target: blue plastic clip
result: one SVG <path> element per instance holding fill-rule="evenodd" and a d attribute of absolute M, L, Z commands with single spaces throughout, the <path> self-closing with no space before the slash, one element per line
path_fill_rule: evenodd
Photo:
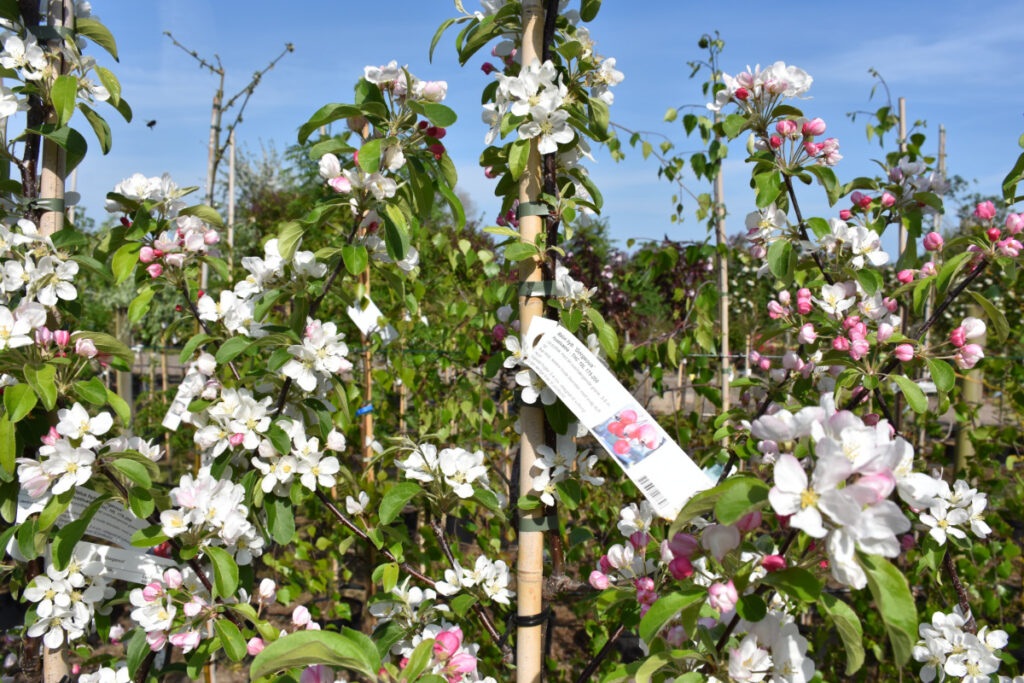
<path fill-rule="evenodd" d="M 361 416 L 374 411 L 374 404 L 370 403 L 358 409 L 355 414 L 357 416 Z"/>

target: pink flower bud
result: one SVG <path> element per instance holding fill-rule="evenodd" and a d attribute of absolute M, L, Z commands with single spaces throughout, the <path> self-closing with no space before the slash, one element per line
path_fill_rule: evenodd
<path fill-rule="evenodd" d="M 763 357 L 760 361 L 758 365 L 761 369 L 766 371 L 771 368 L 771 363 L 770 359 Z"/>
<path fill-rule="evenodd" d="M 766 247 L 762 244 L 758 243 L 750 246 L 749 252 L 750 256 L 755 259 L 762 259 L 766 256 L 767 252 Z"/>
<path fill-rule="evenodd" d="M 756 510 L 741 518 L 735 525 L 742 533 L 747 533 L 759 527 L 762 522 L 762 515 L 760 511 Z"/>
<path fill-rule="evenodd" d="M 998 240 L 1001 236 L 1001 230 L 997 227 L 992 227 L 986 230 L 986 235 L 989 239 L 989 240 L 994 242 Z"/>
<path fill-rule="evenodd" d="M 455 655 L 450 659 L 446 670 L 454 674 L 463 674 L 475 672 L 477 665 L 477 661 L 475 656 L 467 652 L 463 652 Z M 453 678 L 449 680 L 459 680 Z"/>
<path fill-rule="evenodd" d="M 293 625 L 298 626 L 304 626 L 311 622 L 311 616 L 309 610 L 303 605 L 298 605 L 293 611 L 291 618 Z"/>
<path fill-rule="evenodd" d="M 780 120 L 776 125 L 776 129 L 779 134 L 784 137 L 792 137 L 797 135 L 797 126 L 795 121 L 789 120 Z"/>
<path fill-rule="evenodd" d="M 867 328 L 865 324 L 859 320 L 849 327 L 847 335 L 851 341 L 866 340 L 867 332 Z"/>
<path fill-rule="evenodd" d="M 802 315 L 806 315 L 810 313 L 813 307 L 813 305 L 810 299 L 800 299 L 797 303 L 796 309 L 798 313 Z"/>
<path fill-rule="evenodd" d="M 732 580 L 725 583 L 717 582 L 712 584 L 708 589 L 710 606 L 722 613 L 729 612 L 734 609 L 739 598 L 737 591 Z"/>
<path fill-rule="evenodd" d="M 937 274 L 937 269 L 933 261 L 929 261 L 922 265 L 920 272 L 922 277 L 933 276 Z"/>
<path fill-rule="evenodd" d="M 966 317 L 962 322 L 961 326 L 965 331 L 965 338 L 969 340 L 977 339 L 982 337 L 986 334 L 987 328 L 983 321 L 975 317 Z"/>
<path fill-rule="evenodd" d="M 858 203 L 858 205 L 861 209 L 865 209 L 869 208 L 873 200 L 870 196 L 863 195 Z"/>
<path fill-rule="evenodd" d="M 51 426 L 47 434 L 41 438 L 42 443 L 46 445 L 52 446 L 61 438 L 55 427 Z"/>
<path fill-rule="evenodd" d="M 717 561 L 721 561 L 726 554 L 739 547 L 741 540 L 740 532 L 734 525 L 712 524 L 704 528 L 701 537 L 701 546 L 706 550 L 710 551 Z"/>
<path fill-rule="evenodd" d="M 646 548 L 650 540 L 650 535 L 643 531 L 638 531 L 629 536 L 629 541 L 637 551 L 641 551 Z"/>
<path fill-rule="evenodd" d="M 807 323 L 801 327 L 797 338 L 799 343 L 804 344 L 811 344 L 815 342 L 817 335 L 813 324 Z"/>
<path fill-rule="evenodd" d="M 144 264 L 149 264 L 156 258 L 153 247 L 148 246 L 144 246 L 140 249 L 139 260 Z"/>
<path fill-rule="evenodd" d="M 808 155 L 812 156 L 816 156 L 820 150 L 819 149 L 819 145 L 813 142 L 808 141 L 803 143 L 804 150 Z"/>
<path fill-rule="evenodd" d="M 826 125 L 822 118 L 815 118 L 805 122 L 802 127 L 802 131 L 803 135 L 812 137 L 824 134 L 826 130 Z"/>
<path fill-rule="evenodd" d="M 146 585 L 142 590 L 142 596 L 147 602 L 151 602 L 159 598 L 164 592 L 163 586 L 160 582 L 154 581 Z"/>
<path fill-rule="evenodd" d="M 786 313 L 786 309 L 778 302 L 773 300 L 768 303 L 767 308 L 770 319 L 777 319 L 783 317 Z"/>
<path fill-rule="evenodd" d="M 1019 240 L 1010 238 L 997 242 L 996 245 L 1001 255 L 1006 257 L 1013 258 L 1018 257 L 1021 251 L 1024 250 L 1024 245 Z"/>
<path fill-rule="evenodd" d="M 798 301 L 801 300 L 809 300 L 813 297 L 811 291 L 807 288 L 800 288 L 797 292 L 797 297 Z"/>
<path fill-rule="evenodd" d="M 599 561 L 599 565 L 600 571 L 606 574 L 611 573 L 615 568 L 611 563 L 608 555 L 602 555 Z"/>
<path fill-rule="evenodd" d="M 680 532 L 675 534 L 669 542 L 669 547 L 672 553 L 675 558 L 683 557 L 690 558 L 699 546 L 697 539 L 692 535 Z"/>
<path fill-rule="evenodd" d="M 914 357 L 914 347 L 909 344 L 899 344 L 892 354 L 900 361 L 905 362 L 911 361 Z"/>
<path fill-rule="evenodd" d="M 35 339 L 37 344 L 44 347 L 50 344 L 53 339 L 53 334 L 45 325 L 36 329 L 35 334 Z"/>
<path fill-rule="evenodd" d="M 496 70 L 495 66 L 489 62 L 485 62 L 485 63 L 481 65 L 481 69 L 484 73 L 488 75 Z"/>
<path fill-rule="evenodd" d="M 198 631 L 193 630 L 180 633 L 172 634 L 169 639 L 174 646 L 182 649 L 183 653 L 187 653 L 196 648 L 200 641 L 200 635 Z"/>
<path fill-rule="evenodd" d="M 75 675 L 79 675 L 81 671 L 81 665 L 76 663 L 77 664 L 72 665 L 71 670 L 72 674 Z"/>
<path fill-rule="evenodd" d="M 442 631 L 435 636 L 435 642 L 433 648 L 433 652 L 438 659 L 444 660 L 449 658 L 457 652 L 461 646 L 463 637 L 461 629 L 456 626 L 449 630 Z"/>
<path fill-rule="evenodd" d="M 990 220 L 994 218 L 996 214 L 996 210 L 992 201 L 985 201 L 977 204 L 974 215 L 981 220 Z"/>
<path fill-rule="evenodd" d="M 197 596 L 194 596 L 191 600 L 183 605 L 183 611 L 185 615 L 191 618 L 197 616 L 206 606 L 206 602 Z"/>
<path fill-rule="evenodd" d="M 164 581 L 169 589 L 179 589 L 183 584 L 183 577 L 180 571 L 175 568 L 170 568 L 164 572 L 163 577 Z"/>
<path fill-rule="evenodd" d="M 346 176 L 341 175 L 328 180 L 328 185 L 336 192 L 346 194 L 352 191 L 351 182 Z"/>
<path fill-rule="evenodd" d="M 93 341 L 88 338 L 80 338 L 76 340 L 75 347 L 75 353 L 80 356 L 91 359 L 98 355 L 98 351 Z"/>
<path fill-rule="evenodd" d="M 772 135 L 769 140 L 769 146 L 774 149 L 778 149 L 782 144 L 781 138 L 775 135 Z"/>
<path fill-rule="evenodd" d="M 430 145 L 429 145 L 428 149 L 436 160 L 440 160 L 444 155 L 446 150 L 443 144 L 439 143 L 435 143 Z"/>
<path fill-rule="evenodd" d="M 984 358 L 984 353 L 982 348 L 979 344 L 970 343 L 959 349 L 954 359 L 960 369 L 972 369 L 980 360 Z"/>
<path fill-rule="evenodd" d="M 885 342 L 894 334 L 894 327 L 887 323 L 880 323 L 878 327 L 877 336 L 877 340 L 880 342 Z"/>
<path fill-rule="evenodd" d="M 212 245 L 218 243 L 220 239 L 218 231 L 213 230 L 208 230 L 203 237 L 204 243 L 207 245 Z"/>
<path fill-rule="evenodd" d="M 891 313 L 895 313 L 899 307 L 898 302 L 894 298 L 890 297 L 883 298 L 883 303 L 888 311 Z"/>
<path fill-rule="evenodd" d="M 898 281 L 904 284 L 912 282 L 915 274 L 914 270 L 909 269 L 905 269 L 898 272 L 897 277 Z"/>
<path fill-rule="evenodd" d="M 70 332 L 66 330 L 58 330 L 53 333 L 53 339 L 57 346 L 63 349 L 70 343 Z"/>
<path fill-rule="evenodd" d="M 668 629 L 666 635 L 664 636 L 666 643 L 675 648 L 679 648 L 687 639 L 687 635 L 684 628 L 679 624 Z"/>
<path fill-rule="evenodd" d="M 496 342 L 501 343 L 507 335 L 507 332 L 505 326 L 499 323 L 494 326 L 492 330 L 492 337 Z"/>
<path fill-rule="evenodd" d="M 891 193 L 887 192 L 883 192 L 880 201 L 882 207 L 888 208 L 892 207 L 895 203 L 896 199 Z"/>
<path fill-rule="evenodd" d="M 901 548 L 904 552 L 908 551 L 915 546 L 915 541 L 912 533 L 908 533 L 900 537 L 900 542 Z"/>
<path fill-rule="evenodd" d="M 848 351 L 850 347 L 850 342 L 847 338 L 843 337 L 838 337 L 832 340 L 832 345 L 833 349 L 839 351 Z"/>
<path fill-rule="evenodd" d="M 964 346 L 966 342 L 966 329 L 961 325 L 950 332 L 950 343 L 957 348 Z"/>
<path fill-rule="evenodd" d="M 941 250 L 944 242 L 943 238 L 938 232 L 931 232 L 924 237 L 923 244 L 924 248 L 928 251 L 937 251 Z"/>
<path fill-rule="evenodd" d="M 229 440 L 230 445 L 234 447 L 242 444 L 244 440 L 245 436 L 243 433 L 236 433 L 232 434 Z"/>
<path fill-rule="evenodd" d="M 163 266 L 158 263 L 153 263 L 146 267 L 147 272 L 151 278 L 158 278 L 163 272 Z"/>
<path fill-rule="evenodd" d="M 669 570 L 672 576 L 677 580 L 684 580 L 693 575 L 694 571 L 692 564 L 689 558 L 684 556 L 680 556 L 673 559 L 669 564 Z"/>
<path fill-rule="evenodd" d="M 610 580 L 606 573 L 595 570 L 590 573 L 589 582 L 592 587 L 598 590 L 606 590 L 610 585 Z"/>
<path fill-rule="evenodd" d="M 895 488 L 896 484 L 895 478 L 888 470 L 876 473 L 867 475 L 860 477 L 856 483 L 857 488 L 867 492 L 864 500 L 857 499 L 863 504 L 872 505 L 888 498 Z"/>
<path fill-rule="evenodd" d="M 1020 214 L 1011 214 L 1013 213 L 1007 215 L 1006 222 L 1005 221 L 1006 228 L 1011 235 L 1018 235 L 1024 228 L 1024 215 Z"/>
<path fill-rule="evenodd" d="M 781 555 L 767 555 L 762 560 L 761 565 L 766 571 L 771 572 L 781 571 L 787 567 L 786 559 Z"/>
<path fill-rule="evenodd" d="M 161 650 L 167 642 L 167 637 L 166 632 L 160 630 L 147 633 L 145 637 L 151 651 L 155 652 Z"/>
<path fill-rule="evenodd" d="M 740 87 L 735 90 L 734 96 L 739 100 L 744 101 L 749 98 L 749 91 L 744 87 Z"/>
<path fill-rule="evenodd" d="M 487 166 L 484 170 L 485 177 L 490 178 L 494 178 L 498 175 L 491 166 Z"/>
<path fill-rule="evenodd" d="M 258 637 L 253 637 L 247 642 L 246 649 L 248 655 L 254 656 L 260 653 L 265 647 L 264 641 Z"/>
<path fill-rule="evenodd" d="M 841 220 L 845 221 L 849 220 L 852 216 L 852 212 L 848 209 L 841 209 L 839 212 L 839 216 Z"/>
<path fill-rule="evenodd" d="M 851 342 L 849 352 L 852 360 L 857 361 L 866 356 L 870 349 L 870 343 L 865 339 L 857 339 L 852 341 Z"/>
<path fill-rule="evenodd" d="M 310 666 L 305 669 L 300 676 L 299 683 L 332 683 L 335 679 L 335 673 L 332 668 L 322 664 Z"/>

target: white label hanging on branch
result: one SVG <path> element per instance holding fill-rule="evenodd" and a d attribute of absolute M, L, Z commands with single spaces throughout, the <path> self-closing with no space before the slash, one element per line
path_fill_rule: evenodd
<path fill-rule="evenodd" d="M 553 320 L 533 319 L 524 346 L 525 364 L 543 380 L 591 433 L 642 492 L 659 515 L 666 519 L 674 519 L 685 504 L 697 493 L 712 487 L 713 483 L 708 477 L 586 346 L 569 331 Z"/>
<path fill-rule="evenodd" d="M 355 305 L 347 307 L 346 312 L 358 329 L 368 338 L 375 333 L 380 335 L 382 344 L 386 346 L 398 337 L 398 333 L 393 326 L 385 322 L 382 328 L 378 321 L 384 317 L 377 305 L 367 297 L 365 307 Z"/>

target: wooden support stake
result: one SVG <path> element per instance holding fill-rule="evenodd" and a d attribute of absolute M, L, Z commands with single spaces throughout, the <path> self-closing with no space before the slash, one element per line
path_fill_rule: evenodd
<path fill-rule="evenodd" d="M 730 408 L 730 387 L 732 371 L 730 354 L 729 337 L 730 322 L 727 241 L 726 235 L 723 170 L 721 166 L 715 178 L 714 195 L 716 218 L 716 236 L 718 276 L 720 349 L 721 412 L 725 414 Z M 723 445 L 727 445 L 727 438 L 723 440 Z"/>
<path fill-rule="evenodd" d="M 955 449 L 956 453 L 955 468 L 956 476 L 961 477 L 965 471 L 968 461 L 975 453 L 969 434 L 974 426 L 976 417 L 972 416 L 971 422 L 957 422 Z M 962 399 L 970 411 L 980 410 L 983 402 L 983 388 L 984 374 L 980 367 L 975 367 L 967 372 L 962 380 Z M 978 304 L 972 302 L 968 307 L 968 316 L 981 317 L 983 312 Z M 986 340 L 984 336 L 971 341 L 984 346 Z"/>
<path fill-rule="evenodd" d="M 906 101 L 904 97 L 898 98 L 899 122 L 899 126 L 898 130 L 900 153 L 906 153 L 907 149 Z M 906 227 L 901 222 L 899 230 L 899 255 L 901 258 L 906 249 L 908 236 Z M 907 318 L 904 314 L 904 320 Z"/>
<path fill-rule="evenodd" d="M 517 577 L 517 614 L 521 617 L 535 617 L 542 612 L 543 559 L 544 531 L 518 531 Z M 522 429 L 520 452 L 519 491 L 524 492 L 532 490 L 531 470 L 536 459 L 536 448 L 544 443 L 544 417 L 542 407 L 522 406 L 520 410 Z M 543 664 L 542 626 L 518 626 L 516 633 L 516 683 L 539 683 Z M 523 41 L 521 53 L 523 65 L 529 64 L 542 55 L 544 8 L 542 0 L 522 0 Z M 528 162 L 519 184 L 520 205 L 537 201 L 541 190 L 541 159 L 535 138 L 531 141 Z M 533 319 L 545 316 L 543 298 L 519 296 L 519 314 L 523 338 L 527 337 Z M 533 244 L 544 228 L 541 216 L 522 216 L 519 220 L 520 241 Z M 539 282 L 543 279 L 541 257 L 520 260 L 519 270 L 520 280 L 524 282 Z M 544 511 L 539 507 L 531 511 L 520 511 L 521 516 L 540 518 Z"/>
<path fill-rule="evenodd" d="M 236 156 L 235 133 L 234 129 L 232 129 L 229 136 L 229 163 L 227 209 L 227 230 L 226 239 L 228 247 L 228 260 L 229 272 L 233 272 L 234 256 L 235 198 L 236 166 Z"/>

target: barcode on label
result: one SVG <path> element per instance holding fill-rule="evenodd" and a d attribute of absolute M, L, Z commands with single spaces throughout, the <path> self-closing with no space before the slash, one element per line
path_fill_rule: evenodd
<path fill-rule="evenodd" d="M 635 482 L 639 488 L 643 491 L 644 495 L 653 503 L 656 508 L 663 508 L 669 506 L 670 502 L 663 494 L 656 484 L 647 477 L 643 475 L 636 476 Z"/>

